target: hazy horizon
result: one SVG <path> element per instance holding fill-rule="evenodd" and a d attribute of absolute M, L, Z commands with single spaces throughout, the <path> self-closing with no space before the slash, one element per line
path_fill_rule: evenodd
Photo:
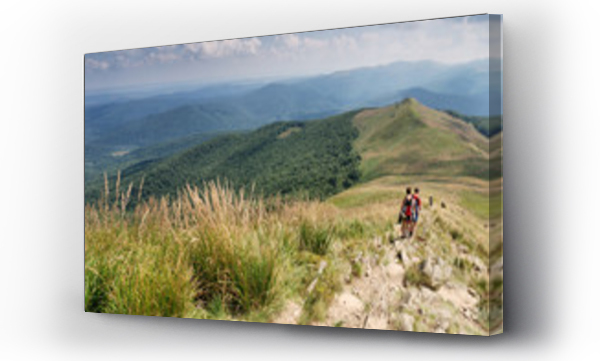
<path fill-rule="evenodd" d="M 172 88 L 176 92 L 188 87 L 200 87 L 222 83 L 274 81 L 315 76 L 364 67 L 379 66 L 401 61 L 413 62 L 428 61 L 451 65 L 487 59 L 495 55 L 489 53 L 489 15 L 479 15 L 442 19 L 317 31 L 154 47 L 85 54 L 85 89 L 91 92 L 106 92 L 130 89 Z"/>

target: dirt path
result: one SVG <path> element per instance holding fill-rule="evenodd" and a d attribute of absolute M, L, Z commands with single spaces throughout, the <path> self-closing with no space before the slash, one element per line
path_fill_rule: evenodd
<path fill-rule="evenodd" d="M 409 239 L 396 239 L 390 242 L 390 236 L 373 238 L 367 241 L 372 243 L 368 249 L 378 250 L 368 254 L 360 255 L 353 260 L 363 272 L 360 276 L 352 276 L 351 271 L 344 275 L 344 286 L 331 303 L 323 320 L 313 325 L 359 328 L 488 335 L 480 309 L 481 298 L 473 287 L 480 280 L 489 280 L 488 266 L 472 252 L 472 244 L 460 239 L 469 235 L 452 236 L 452 229 L 435 223 L 437 217 L 456 211 L 443 209 L 433 213 L 425 212 L 419 235 Z M 284 323 L 297 323 L 302 313 L 302 305 L 290 302 L 275 322 Z"/>
<path fill-rule="evenodd" d="M 434 287 L 412 285 L 406 279 L 407 269 L 422 269 L 427 274 L 427 263 L 433 263 L 433 258 L 429 257 L 424 260 L 414 255 L 420 249 L 429 248 L 427 243 L 413 239 L 396 241 L 392 244 L 382 244 L 381 239 L 373 239 L 377 246 L 385 248 L 385 256 L 380 261 L 371 255 L 360 259 L 366 271 L 363 276 L 352 280 L 334 299 L 329 309 L 325 322 L 318 324 L 325 326 L 339 326 L 357 328 L 436 332 L 445 333 L 485 333 L 478 323 L 477 319 L 479 298 L 475 292 L 466 286 L 450 281 L 450 275 L 443 275 L 442 269 L 450 270 L 450 266 L 440 266 L 440 262 L 433 266 L 431 271 Z"/>

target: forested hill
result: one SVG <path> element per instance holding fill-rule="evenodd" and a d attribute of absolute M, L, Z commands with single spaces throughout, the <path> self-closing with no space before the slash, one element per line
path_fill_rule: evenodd
<path fill-rule="evenodd" d="M 188 184 L 200 184 L 205 181 L 225 178 L 237 187 L 254 187 L 257 192 L 269 195 L 279 193 L 284 195 L 307 196 L 313 198 L 324 198 L 350 187 L 359 180 L 360 156 L 353 150 L 353 141 L 358 137 L 358 131 L 351 123 L 356 112 L 349 112 L 340 115 L 320 120 L 304 122 L 277 122 L 261 128 L 251 133 L 227 135 L 216 138 L 168 159 L 155 162 L 138 164 L 128 168 L 122 172 L 121 184 L 128 185 L 133 184 L 132 194 L 137 195 L 143 177 L 142 197 L 173 195 Z M 92 201 L 100 196 L 103 186 L 99 182 L 86 188 L 86 201 Z M 113 178 L 109 183 L 115 183 Z"/>
<path fill-rule="evenodd" d="M 472 176 L 486 180 L 497 177 L 497 171 L 490 172 L 489 151 L 490 141 L 475 130 L 474 126 L 450 115 L 424 106 L 411 98 L 387 107 L 358 110 L 319 120 L 305 121 L 277 122 L 247 133 L 233 133 L 220 136 L 168 158 L 142 162 L 123 169 L 120 185 L 133 184 L 133 193 L 136 199 L 143 177 L 142 198 L 174 195 L 188 184 L 199 185 L 207 181 L 219 179 L 229 181 L 236 187 L 253 188 L 264 195 L 307 196 L 311 198 L 325 198 L 340 192 L 359 182 L 366 182 L 379 177 L 400 175 L 439 176 Z M 99 180 L 86 186 L 86 202 L 98 199 L 105 185 Z M 117 184 L 114 176 L 108 184 Z"/>

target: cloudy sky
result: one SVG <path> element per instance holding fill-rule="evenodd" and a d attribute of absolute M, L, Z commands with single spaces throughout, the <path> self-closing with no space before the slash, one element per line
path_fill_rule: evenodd
<path fill-rule="evenodd" d="M 489 27 L 487 15 L 340 29 L 187 44 L 88 54 L 85 58 L 86 89 L 90 90 L 149 84 L 171 84 L 183 82 L 212 83 L 224 81 L 321 74 L 364 66 L 379 65 L 401 60 L 406 61 L 431 60 L 446 63 L 459 63 L 489 57 Z"/>

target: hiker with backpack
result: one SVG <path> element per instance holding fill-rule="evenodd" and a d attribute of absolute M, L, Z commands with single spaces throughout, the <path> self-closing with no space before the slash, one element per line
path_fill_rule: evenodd
<path fill-rule="evenodd" d="M 401 238 L 406 238 L 412 227 L 412 215 L 414 200 L 412 194 L 411 188 L 409 186 L 406 190 L 406 194 L 403 200 L 401 205 L 401 209 L 399 217 L 399 222 L 401 225 Z"/>
<path fill-rule="evenodd" d="M 410 232 L 410 238 L 415 233 L 421 209 L 421 201 L 419 193 L 419 188 L 415 188 L 413 196 L 413 206 L 411 207 L 412 213 L 411 225 Z"/>

